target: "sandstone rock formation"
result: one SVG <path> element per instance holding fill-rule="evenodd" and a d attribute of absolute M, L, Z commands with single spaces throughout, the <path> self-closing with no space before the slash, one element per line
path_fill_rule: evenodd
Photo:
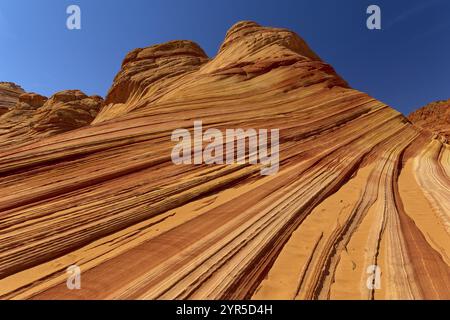
<path fill-rule="evenodd" d="M 240 299 L 244 298 L 291 299 L 450 299 L 450 151 L 447 144 L 412 124 L 400 113 L 364 93 L 354 90 L 296 34 L 288 30 L 262 27 L 253 22 L 240 22 L 230 29 L 216 57 L 209 60 L 197 44 L 187 41 L 177 41 L 136 50 L 127 55 L 102 108 L 91 125 L 45 138 L 0 152 L 0 297 L 7 299 Z M 280 130 L 280 169 L 277 175 L 260 176 L 260 165 L 174 165 L 171 160 L 171 133 L 178 128 L 192 129 L 194 120 L 202 120 L 205 129 L 259 128 Z M 68 290 L 66 269 L 74 264 L 82 269 L 82 290 Z M 52 122 L 72 125 L 70 112 L 59 117 L 46 107 L 51 101 L 64 101 L 54 96 L 39 108 L 62 120 Z M 369 270 L 381 270 L 381 289 L 368 285 Z M 57 125 L 32 125 L 59 132 Z"/>
<path fill-rule="evenodd" d="M 8 111 L 0 116 L 0 150 L 8 147 L 19 146 L 24 143 L 28 143 L 40 138 L 64 132 L 85 126 L 90 124 L 96 116 L 103 103 L 103 99 L 98 96 L 89 97 L 78 90 L 67 90 L 54 94 L 50 99 L 35 93 L 22 93 L 15 104 L 10 106 Z"/>
<path fill-rule="evenodd" d="M 418 126 L 422 128 L 435 134 L 445 136 L 448 140 L 450 137 L 450 99 L 447 100 L 439 101 L 431 103 L 411 113 L 408 117 L 409 120 Z"/>
<path fill-rule="evenodd" d="M 19 97 L 24 91 L 21 87 L 11 82 L 0 82 L 0 116 L 5 113 L 9 111 L 9 109 L 17 103 Z"/>
<path fill-rule="evenodd" d="M 66 90 L 55 94 L 35 113 L 33 121 L 31 123 L 31 127 L 34 131 L 41 132 L 45 132 L 48 134 L 55 134 L 83 127 L 88 125 L 92 122 L 99 112 L 103 102 L 103 99 L 99 96 L 93 96 L 89 97 L 79 90 Z"/>

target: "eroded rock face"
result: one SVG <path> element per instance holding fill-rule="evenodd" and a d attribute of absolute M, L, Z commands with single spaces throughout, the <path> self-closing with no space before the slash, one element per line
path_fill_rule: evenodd
<path fill-rule="evenodd" d="M 35 110 L 42 106 L 48 100 L 47 97 L 34 93 L 24 93 L 19 96 L 19 104 L 15 106 L 17 107 L 14 109 L 22 108 Z"/>
<path fill-rule="evenodd" d="M 90 124 L 97 114 L 101 107 L 103 102 L 102 98 L 97 96 L 89 97 L 78 90 L 67 90 L 55 94 L 49 99 L 41 95 L 34 93 L 24 93 L 18 96 L 18 100 L 9 110 L 0 117 L 0 148 L 18 146 L 23 143 L 30 142 L 36 139 L 71 130 L 85 126 Z"/>
<path fill-rule="evenodd" d="M 131 299 L 349 299 L 450 299 L 450 150 L 447 144 L 409 122 L 403 115 L 367 94 L 354 90 L 297 35 L 289 30 L 263 27 L 246 20 L 235 25 L 229 30 L 217 56 L 209 60 L 197 45 L 188 41 L 177 41 L 132 51 L 125 59 L 103 107 L 92 124 L 0 152 L 0 297 L 46 299 L 62 298 Z M 193 130 L 194 120 L 202 120 L 204 129 L 280 129 L 279 172 L 271 176 L 260 176 L 261 166 L 249 164 L 221 165 L 176 165 L 171 161 L 172 131 L 182 128 Z M 76 111 L 87 117 L 96 113 L 95 99 L 71 92 L 53 96 L 34 112 L 44 115 L 38 122 L 55 119 L 41 126 L 46 130 L 58 130 L 58 122 L 72 127 L 70 118 Z M 77 264 L 82 270 L 82 290 L 67 290 L 67 267 Z M 381 290 L 368 286 L 368 271 L 382 274 Z"/>
<path fill-rule="evenodd" d="M 97 122 L 104 121 L 129 112 L 139 107 L 144 96 L 151 96 L 151 101 L 155 101 L 170 89 L 175 82 L 188 73 L 198 70 L 201 65 L 208 61 L 208 58 L 202 49 L 195 43 L 191 41 L 172 41 L 167 43 L 156 45 L 146 48 L 133 50 L 127 55 L 122 64 L 122 68 L 115 78 L 112 86 L 105 100 L 106 105 L 99 116 Z"/>
<path fill-rule="evenodd" d="M 408 118 L 411 122 L 420 127 L 435 134 L 444 136 L 446 139 L 450 139 L 450 99 L 447 100 L 439 101 L 431 103 L 415 111 L 408 116 Z"/>
<path fill-rule="evenodd" d="M 248 21 L 244 21 L 236 24 L 228 31 L 225 40 L 220 49 L 218 56 L 214 59 L 216 63 L 209 64 L 211 69 L 222 63 L 222 68 L 227 65 L 227 60 L 236 65 L 241 64 L 243 68 L 250 68 L 248 73 L 258 73 L 258 66 L 276 67 L 280 64 L 290 64 L 307 59 L 313 61 L 322 61 L 298 35 L 291 31 L 286 29 L 262 27 L 254 22 Z M 248 67 L 253 65 L 254 69 Z"/>
<path fill-rule="evenodd" d="M 4 114 L 0 118 L 0 124 L 3 128 L 8 127 L 20 126 L 25 126 L 33 116 L 36 110 L 44 104 L 47 98 L 38 94 L 34 93 L 24 93 L 19 96 L 17 102 Z M 0 138 L 3 138 L 1 134 Z"/>
<path fill-rule="evenodd" d="M 334 86 L 348 87 L 345 81 L 337 75 L 332 67 L 321 60 L 297 34 L 286 29 L 264 28 L 253 22 L 246 21 L 238 23 L 229 30 L 217 56 L 210 61 L 202 49 L 196 44 L 190 41 L 174 41 L 141 49 L 137 49 L 130 52 L 123 61 L 121 70 L 116 77 L 105 101 L 106 105 L 93 123 L 98 123 L 124 115 L 151 109 L 153 105 L 160 103 L 169 99 L 177 99 L 179 91 L 193 83 L 216 82 L 216 76 L 231 76 L 235 75 L 244 76 L 248 79 L 261 75 L 277 68 L 290 66 L 303 74 L 303 79 L 299 78 L 298 83 L 292 85 L 307 86 L 322 82 L 330 88 Z"/>
<path fill-rule="evenodd" d="M 36 112 L 30 124 L 33 130 L 39 132 L 44 132 L 48 134 L 52 134 L 59 133 L 75 129 L 89 125 L 97 115 L 103 103 L 103 99 L 98 96 L 89 97 L 79 90 L 66 90 L 55 94 Z"/>
<path fill-rule="evenodd" d="M 19 97 L 24 91 L 21 87 L 11 82 L 0 82 L 0 116 L 5 113 L 9 111 L 9 109 L 17 103 Z"/>

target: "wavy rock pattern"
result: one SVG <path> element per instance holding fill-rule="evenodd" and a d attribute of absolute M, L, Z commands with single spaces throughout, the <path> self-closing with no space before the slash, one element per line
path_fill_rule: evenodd
<path fill-rule="evenodd" d="M 65 132 L 59 129 L 73 128 L 73 112 L 85 112 L 75 108 L 59 121 L 50 121 L 53 109 L 44 107 L 52 100 L 67 102 L 57 97 L 50 98 L 31 126 L 56 133 L 13 148 L 1 149 L 0 161 L 0 296 L 5 299 L 244 299 L 257 298 L 280 299 L 450 299 L 449 176 L 449 152 L 444 140 L 433 139 L 396 111 L 364 93 L 352 89 L 295 34 L 285 29 L 265 28 L 251 22 L 240 22 L 230 29 L 217 56 L 209 60 L 197 44 L 187 41 L 177 41 L 136 50 L 127 55 L 102 108 L 91 125 Z M 171 160 L 171 131 L 180 128 L 192 129 L 194 120 L 202 120 L 204 129 L 249 128 L 280 129 L 280 169 L 277 175 L 260 176 L 260 165 L 174 165 Z M 66 268 L 75 264 L 81 268 L 81 290 L 68 290 Z M 381 288 L 367 288 L 368 269 L 373 264 L 381 269 Z"/>

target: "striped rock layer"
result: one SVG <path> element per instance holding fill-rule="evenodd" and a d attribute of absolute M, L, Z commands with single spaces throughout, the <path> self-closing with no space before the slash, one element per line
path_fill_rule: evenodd
<path fill-rule="evenodd" d="M 9 111 L 10 108 L 16 104 L 20 95 L 25 92 L 21 87 L 11 82 L 0 82 L 0 116 L 5 113 Z"/>
<path fill-rule="evenodd" d="M 262 27 L 252 22 L 240 22 L 230 29 L 217 55 L 210 60 L 198 45 L 189 41 L 175 41 L 133 51 L 127 55 L 102 108 L 92 124 L 0 150 L 0 298 L 7 299 L 450 299 L 450 150 L 444 139 L 432 136 L 413 125 L 400 113 L 366 94 L 353 89 L 298 36 L 289 30 Z M 194 120 L 202 120 L 204 128 L 280 129 L 280 169 L 276 175 L 260 176 L 260 165 L 174 165 L 171 160 L 172 131 L 179 128 L 192 129 Z M 68 290 L 66 269 L 74 264 L 81 269 L 81 290 Z"/>

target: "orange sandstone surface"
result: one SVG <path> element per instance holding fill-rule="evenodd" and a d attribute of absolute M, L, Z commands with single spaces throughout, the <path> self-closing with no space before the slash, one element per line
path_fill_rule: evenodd
<path fill-rule="evenodd" d="M 445 137 L 448 139 L 450 138 L 450 99 L 431 103 L 411 113 L 408 117 L 409 120 L 416 125 L 424 129 Z"/>
<path fill-rule="evenodd" d="M 297 35 L 289 30 L 263 27 L 244 20 L 229 30 L 217 56 L 209 59 L 198 45 L 190 41 L 175 41 L 134 50 L 127 55 L 104 102 L 98 97 L 88 97 L 77 90 L 58 93 L 49 99 L 10 88 L 0 92 L 0 103 L 8 109 L 0 118 L 0 298 L 5 299 L 450 299 L 450 149 L 445 139 L 411 124 L 402 114 L 366 94 L 353 89 Z M 217 165 L 173 165 L 171 133 L 178 128 L 192 129 L 194 120 L 202 120 L 204 129 L 250 128 L 279 129 L 280 166 L 277 175 L 261 176 L 260 165 L 249 164 Z M 81 290 L 68 290 L 66 269 L 75 264 L 81 269 Z M 379 287 L 367 286 L 372 265 L 380 270 Z"/>
<path fill-rule="evenodd" d="M 8 112 L 11 107 L 15 105 L 16 101 L 17 102 L 20 95 L 25 92 L 21 87 L 11 82 L 0 82 L 0 116 L 5 113 Z"/>

